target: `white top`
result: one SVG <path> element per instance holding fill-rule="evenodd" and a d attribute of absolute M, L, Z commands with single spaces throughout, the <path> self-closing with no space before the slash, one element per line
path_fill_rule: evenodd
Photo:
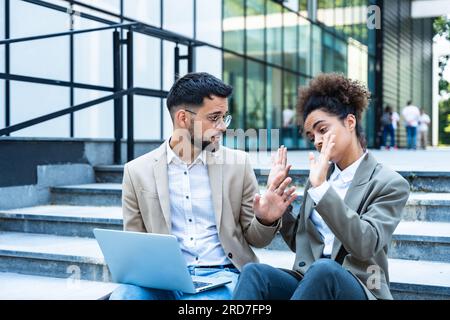
<path fill-rule="evenodd" d="M 169 143 L 167 143 L 167 154 L 169 193 L 172 227 L 172 234 L 176 236 L 179 242 L 184 257 L 188 266 L 209 265 L 219 265 L 230 264 L 231 262 L 226 256 L 219 239 L 212 199 L 212 195 L 206 161 L 206 151 L 201 152 L 194 162 L 188 165 L 177 156 L 170 147 Z"/>
<path fill-rule="evenodd" d="M 394 111 L 393 113 L 392 111 L 392 115 L 391 117 L 392 121 L 392 125 L 395 131 L 397 128 L 398 122 L 400 119 L 400 117 L 398 113 Z"/>
<path fill-rule="evenodd" d="M 420 111 L 418 107 L 413 105 L 409 105 L 404 108 L 402 112 L 402 115 L 405 121 L 405 125 L 408 126 L 417 127 L 418 125 L 419 120 L 420 116 Z"/>
<path fill-rule="evenodd" d="M 336 164 L 335 168 L 328 181 L 326 181 L 317 187 L 308 189 L 308 193 L 315 203 L 315 204 L 319 203 L 322 198 L 331 186 L 343 201 L 344 199 L 356 172 L 359 166 L 367 152 L 343 171 L 342 172 Z M 335 236 L 317 211 L 313 210 L 310 218 L 318 230 L 321 235 L 325 245 L 323 252 L 323 255 L 331 255 L 334 240 Z"/>
<path fill-rule="evenodd" d="M 283 112 L 283 121 L 284 127 L 287 127 L 293 124 L 293 120 L 295 113 L 293 110 L 289 109 L 284 109 Z"/>
<path fill-rule="evenodd" d="M 424 113 L 420 116 L 419 121 L 419 131 L 423 131 L 424 132 L 428 131 L 428 127 L 431 121 L 429 116 L 426 114 Z"/>

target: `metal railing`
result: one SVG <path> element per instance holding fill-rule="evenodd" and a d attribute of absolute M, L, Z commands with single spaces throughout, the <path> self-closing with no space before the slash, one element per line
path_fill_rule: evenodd
<path fill-rule="evenodd" d="M 6 45 L 8 56 L 10 44 L 65 36 L 73 37 L 75 35 L 109 30 L 113 29 L 112 35 L 113 39 L 113 87 L 94 85 L 74 82 L 72 75 L 70 81 L 65 81 L 11 74 L 8 67 L 4 73 L 0 73 L 0 79 L 6 80 L 6 100 L 9 105 L 9 80 L 60 86 L 74 88 L 89 89 L 113 93 L 107 96 L 76 105 L 72 103 L 69 107 L 38 117 L 0 129 L 0 136 L 9 135 L 14 132 L 54 119 L 110 101 L 114 100 L 114 163 L 121 163 L 121 144 L 123 136 L 123 97 L 127 96 L 127 162 L 134 158 L 134 95 L 163 98 L 167 96 L 168 91 L 134 87 L 134 70 L 133 66 L 134 48 L 133 36 L 135 32 L 176 43 L 174 60 L 175 80 L 178 76 L 180 60 L 187 59 L 188 72 L 193 72 L 194 47 L 204 45 L 202 42 L 187 38 L 171 32 L 137 22 L 125 23 L 116 23 L 87 14 L 78 13 L 79 16 L 94 20 L 100 20 L 108 26 L 81 30 L 73 30 L 65 32 L 11 39 L 0 40 L 0 45 Z M 23 1 L 61 11 L 67 12 L 67 8 L 38 0 L 21 0 Z M 124 75 L 122 64 L 123 59 L 122 46 L 126 46 L 126 59 L 127 71 L 126 75 L 127 89 L 123 88 L 122 80 Z M 186 45 L 188 49 L 188 55 L 180 56 L 178 44 Z M 121 34 L 118 30 L 127 30 L 126 38 L 121 38 Z"/>

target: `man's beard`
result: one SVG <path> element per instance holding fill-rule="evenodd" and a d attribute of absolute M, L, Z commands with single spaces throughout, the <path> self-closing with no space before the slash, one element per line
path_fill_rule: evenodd
<path fill-rule="evenodd" d="M 208 140 L 203 140 L 203 136 L 201 139 L 195 138 L 194 133 L 192 128 L 193 127 L 189 128 L 189 132 L 191 139 L 191 143 L 194 147 L 203 151 L 204 150 L 211 152 L 215 152 L 219 149 L 220 145 L 219 140 L 214 141 Z"/>

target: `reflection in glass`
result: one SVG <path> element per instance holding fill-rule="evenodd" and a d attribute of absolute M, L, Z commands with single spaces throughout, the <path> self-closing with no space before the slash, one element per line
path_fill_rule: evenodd
<path fill-rule="evenodd" d="M 246 95 L 246 117 L 247 115 L 246 124 L 246 128 L 264 128 L 264 103 L 265 99 L 264 94 L 264 65 L 259 63 L 248 60 L 247 63 L 247 72 Z"/>
<path fill-rule="evenodd" d="M 224 14 L 223 12 L 224 17 L 222 26 L 223 30 L 223 36 L 224 48 L 243 54 L 244 52 L 244 30 L 245 26 L 244 11 L 243 1 L 237 0 L 224 0 Z"/>
<path fill-rule="evenodd" d="M 247 55 L 258 59 L 263 60 L 264 58 L 264 30 L 265 26 L 264 9 L 264 0 L 247 0 L 246 34 L 247 40 L 246 45 L 247 43 Z"/>
<path fill-rule="evenodd" d="M 282 33 L 282 26 L 283 22 L 282 11 L 282 7 L 272 1 L 267 1 L 267 13 L 266 17 L 267 39 L 267 61 L 270 63 L 276 64 L 281 66 L 282 64 Z"/>

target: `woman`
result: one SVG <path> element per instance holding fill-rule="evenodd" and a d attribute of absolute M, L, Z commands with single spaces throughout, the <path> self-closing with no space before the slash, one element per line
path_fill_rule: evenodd
<path fill-rule="evenodd" d="M 321 74 L 311 81 L 310 86 L 300 91 L 297 110 L 303 130 L 319 152 L 317 159 L 313 153 L 309 153 L 310 171 L 300 212 L 296 217 L 289 209 L 282 217 L 282 236 L 296 256 L 293 270 L 278 269 L 267 265 L 251 263 L 244 267 L 234 294 L 235 299 L 384 299 L 393 299 L 389 289 L 388 260 L 387 252 L 393 233 L 401 218 L 402 212 L 409 195 L 409 183 L 397 173 L 377 162 L 367 150 L 360 123 L 362 115 L 368 104 L 369 93 L 363 85 L 337 74 Z"/>

